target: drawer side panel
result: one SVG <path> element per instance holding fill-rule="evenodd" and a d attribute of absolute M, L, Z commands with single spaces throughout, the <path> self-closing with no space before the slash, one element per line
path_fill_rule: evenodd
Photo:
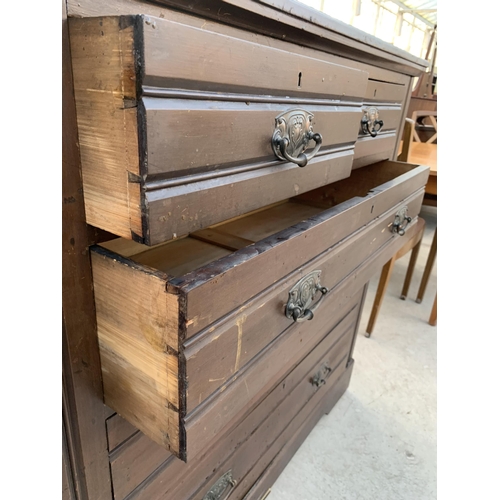
<path fill-rule="evenodd" d="M 176 454 L 181 453 L 181 438 L 179 430 L 179 395 L 178 378 L 179 370 L 178 347 L 178 296 L 167 294 L 165 279 L 152 273 L 143 272 L 113 258 L 93 250 L 92 258 L 97 324 L 105 402 L 111 408 L 145 433 Z"/>
<path fill-rule="evenodd" d="M 103 18 L 69 19 L 75 98 L 77 114 L 86 217 L 88 223 L 126 238 L 142 238 L 142 224 L 140 183 L 129 183 L 129 174 L 139 176 L 139 152 L 137 128 L 136 75 L 133 55 L 134 43 L 133 17 L 120 18 Z"/>

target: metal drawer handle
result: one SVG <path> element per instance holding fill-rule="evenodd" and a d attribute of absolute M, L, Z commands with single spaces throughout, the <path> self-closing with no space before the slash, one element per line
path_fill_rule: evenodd
<path fill-rule="evenodd" d="M 314 133 L 312 123 L 314 115 L 302 109 L 296 108 L 283 113 L 279 115 L 275 118 L 275 129 L 272 138 L 272 147 L 275 154 L 280 160 L 288 160 L 303 168 L 314 157 L 319 150 L 322 143 L 322 136 L 318 133 Z M 312 152 L 306 155 L 304 152 L 306 150 L 310 140 L 314 140 L 316 144 Z"/>
<path fill-rule="evenodd" d="M 233 479 L 232 474 L 232 470 L 230 470 L 225 473 L 214 483 L 210 489 L 205 495 L 202 500 L 222 500 L 227 498 L 232 490 L 237 484 L 237 481 Z M 223 495 L 224 493 L 227 493 L 223 496 Z"/>
<path fill-rule="evenodd" d="M 371 107 L 366 109 L 363 117 L 361 121 L 361 129 L 364 134 L 368 134 L 373 137 L 376 137 L 379 131 L 380 131 L 384 124 L 383 120 L 379 120 L 379 110 L 375 107 Z"/>
<path fill-rule="evenodd" d="M 328 376 L 332 371 L 332 370 L 328 365 L 326 362 L 320 369 L 313 377 L 311 381 L 312 385 L 316 387 L 319 387 L 325 384 L 326 384 L 326 380 Z"/>
<path fill-rule="evenodd" d="M 404 206 L 399 210 L 395 216 L 395 219 L 392 226 L 392 232 L 401 235 L 399 236 L 404 236 L 408 225 L 412 220 L 412 217 L 407 215 L 408 211 L 408 207 Z"/>
<path fill-rule="evenodd" d="M 289 292 L 289 297 L 286 305 L 285 312 L 286 317 L 295 321 L 293 322 L 301 322 L 313 319 L 314 313 L 319 307 L 324 297 L 329 289 L 320 284 L 320 270 L 315 270 L 308 274 L 296 283 Z M 309 307 L 318 292 L 322 293 L 320 299 L 311 307 Z"/>

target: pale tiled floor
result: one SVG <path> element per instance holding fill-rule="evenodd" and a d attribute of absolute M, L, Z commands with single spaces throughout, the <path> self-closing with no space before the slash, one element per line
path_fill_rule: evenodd
<path fill-rule="evenodd" d="M 435 264 L 422 304 L 416 304 L 415 298 L 428 254 L 437 218 L 436 208 L 423 207 L 421 214 L 427 224 L 408 298 L 405 302 L 399 298 L 410 254 L 397 260 L 372 337 L 368 339 L 364 335 L 378 281 L 378 274 L 370 283 L 354 354 L 355 364 L 350 386 L 332 411 L 321 419 L 276 482 L 266 500 L 428 500 L 436 498 L 437 461 L 436 456 L 436 355 L 437 327 L 432 327 L 427 323 L 436 290 L 437 265 Z"/>

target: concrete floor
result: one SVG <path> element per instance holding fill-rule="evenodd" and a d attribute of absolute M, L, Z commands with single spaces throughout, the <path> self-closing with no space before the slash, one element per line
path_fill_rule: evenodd
<path fill-rule="evenodd" d="M 355 364 L 350 386 L 329 415 L 323 416 L 276 482 L 266 500 L 428 500 L 436 498 L 437 459 L 436 454 L 436 358 L 437 328 L 427 324 L 436 291 L 436 263 L 422 303 L 417 305 L 415 299 L 436 225 L 436 208 L 423 207 L 421 214 L 427 224 L 407 301 L 399 299 L 410 254 L 406 255 L 395 263 L 394 269 L 374 331 L 369 339 L 364 336 L 379 277 L 374 277 L 370 283 L 354 353 Z"/>

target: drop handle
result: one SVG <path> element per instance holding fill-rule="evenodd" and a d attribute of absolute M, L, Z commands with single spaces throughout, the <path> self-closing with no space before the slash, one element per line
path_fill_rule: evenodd
<path fill-rule="evenodd" d="M 332 370 L 326 362 L 325 365 L 321 367 L 319 371 L 312 377 L 311 384 L 315 387 L 320 387 L 325 384 L 329 374 L 333 371 Z"/>
<path fill-rule="evenodd" d="M 314 314 L 318 309 L 329 289 L 321 285 L 320 280 L 321 270 L 316 270 L 308 274 L 296 283 L 289 292 L 289 297 L 285 309 L 285 313 L 286 317 L 298 323 L 314 319 Z M 321 297 L 311 306 L 318 292 L 321 294 Z"/>
<path fill-rule="evenodd" d="M 372 137 L 376 137 L 378 133 L 382 128 L 384 124 L 383 120 L 379 119 L 379 112 L 376 107 L 372 107 L 365 110 L 364 115 L 361 120 L 361 129 L 364 134 L 368 134 Z"/>
<path fill-rule="evenodd" d="M 394 221 L 392 225 L 392 232 L 401 235 L 399 236 L 404 236 L 408 225 L 412 220 L 412 217 L 408 216 L 408 207 L 404 206 L 396 213 Z"/>
<path fill-rule="evenodd" d="M 232 470 L 230 470 L 225 473 L 213 484 L 208 492 L 204 496 L 202 500 L 226 500 L 232 491 L 237 484 L 237 480 L 233 479 Z"/>
<path fill-rule="evenodd" d="M 312 122 L 314 115 L 302 109 L 296 108 L 278 115 L 275 119 L 275 128 L 271 141 L 273 150 L 275 154 L 280 160 L 292 162 L 296 164 L 300 167 L 305 167 L 308 163 L 318 152 L 322 144 L 322 137 L 320 133 L 314 132 Z M 315 143 L 315 148 L 308 154 L 304 153 L 312 139 Z"/>

